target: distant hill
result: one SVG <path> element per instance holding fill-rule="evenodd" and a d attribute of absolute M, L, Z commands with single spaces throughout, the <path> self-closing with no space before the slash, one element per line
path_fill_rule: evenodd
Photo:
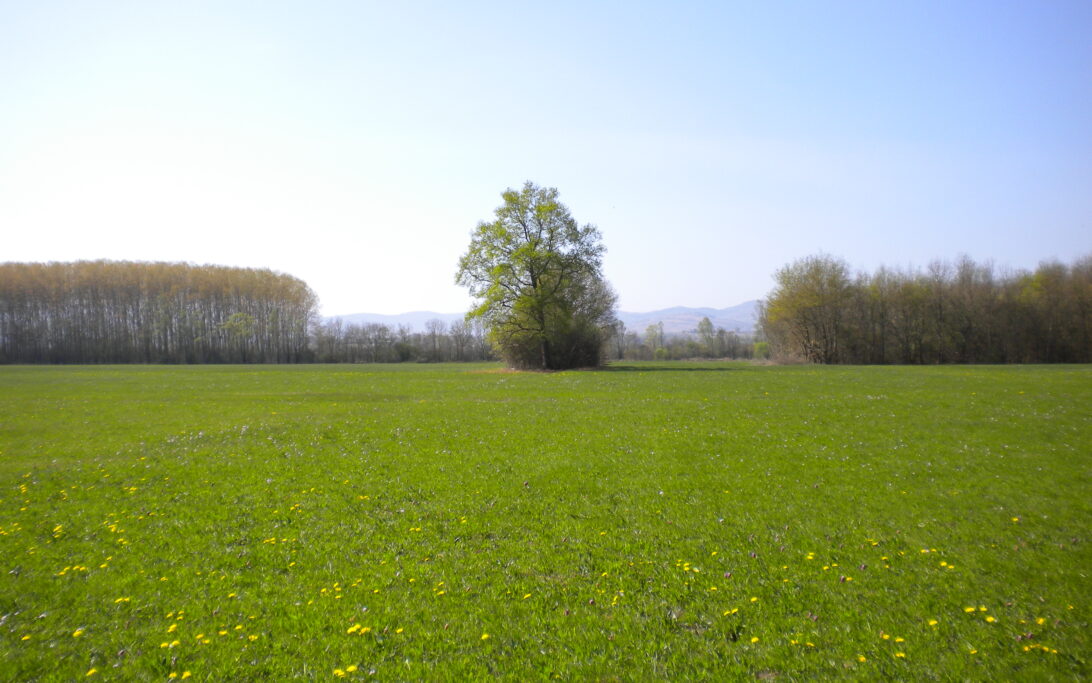
<path fill-rule="evenodd" d="M 341 318 L 347 324 L 381 323 L 395 328 L 400 325 L 405 325 L 416 331 L 424 331 L 426 322 L 437 318 L 447 324 L 461 320 L 465 317 L 465 313 L 440 313 L 429 311 L 415 311 L 405 313 L 388 315 L 384 314 L 359 313 L 326 317 L 326 321 Z"/>
<path fill-rule="evenodd" d="M 675 307 L 643 313 L 620 311 L 617 316 L 626 326 L 627 330 L 643 334 L 647 326 L 662 322 L 666 333 L 694 332 L 702 317 L 708 317 L 715 327 L 742 333 L 751 333 L 755 330 L 758 299 L 722 309 L 705 308 Z"/>
<path fill-rule="evenodd" d="M 743 333 L 753 333 L 758 301 L 754 300 L 723 309 L 707 308 L 675 307 L 649 312 L 633 312 L 619 311 L 618 316 L 628 330 L 643 334 L 647 326 L 662 322 L 666 333 L 694 332 L 701 318 L 708 316 L 714 326 Z M 349 324 L 379 323 L 391 326 L 406 325 L 417 331 L 424 331 L 427 320 L 438 319 L 448 324 L 464 319 L 464 313 L 440 313 L 428 311 L 416 311 L 394 315 L 359 313 L 327 317 L 326 321 L 338 318 Z"/>

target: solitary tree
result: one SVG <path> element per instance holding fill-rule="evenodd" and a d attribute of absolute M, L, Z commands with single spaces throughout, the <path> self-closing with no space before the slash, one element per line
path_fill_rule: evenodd
<path fill-rule="evenodd" d="M 478 302 L 467 318 L 483 320 L 491 342 L 504 360 L 514 367 L 554 369 L 599 365 L 614 318 L 615 295 L 600 273 L 604 249 L 599 231 L 591 224 L 579 225 L 560 201 L 556 188 L 540 188 L 528 180 L 521 190 L 507 189 L 502 195 L 504 203 L 496 209 L 494 221 L 478 223 L 467 252 L 460 258 L 456 282 L 467 287 Z"/>

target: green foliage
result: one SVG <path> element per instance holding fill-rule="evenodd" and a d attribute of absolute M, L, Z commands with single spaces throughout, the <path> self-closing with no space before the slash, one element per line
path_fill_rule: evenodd
<path fill-rule="evenodd" d="M 467 252 L 460 259 L 456 282 L 467 287 L 478 302 L 469 317 L 484 319 L 491 339 L 501 355 L 512 367 L 554 369 L 599 365 L 614 319 L 615 296 L 601 276 L 603 248 L 599 231 L 592 225 L 579 226 L 559 200 L 556 188 L 541 188 L 528 181 L 520 191 L 509 189 L 502 194 L 504 204 L 495 210 L 495 221 L 478 223 Z"/>
<path fill-rule="evenodd" d="M 708 317 L 703 317 L 697 326 L 697 333 L 703 347 L 703 351 L 709 358 L 718 355 L 717 332 L 712 323 Z"/>
<path fill-rule="evenodd" d="M 758 366 L 705 362 L 619 365 L 598 372 L 512 373 L 493 365 L 2 367 L 0 384 L 0 680 L 84 680 L 166 680 L 171 673 L 203 681 L 361 678 L 445 680 L 648 679 L 1088 680 L 1089 596 L 1092 368 L 1071 366 L 949 367 Z"/>
<path fill-rule="evenodd" d="M 943 363 L 1092 362 L 1092 256 L 1086 256 L 1067 266 L 1057 262 L 1043 262 L 1033 273 L 997 274 L 991 264 L 978 264 L 964 256 L 953 264 L 934 262 L 923 272 L 895 272 L 885 268 L 850 279 L 847 264 L 827 256 L 812 256 L 795 262 L 776 272 L 776 284 L 761 312 L 760 323 L 774 355 L 822 363 Z"/>
<path fill-rule="evenodd" d="M 848 303 L 850 290 L 849 270 L 845 262 L 825 255 L 806 257 L 780 269 L 775 275 L 776 286 L 765 302 L 762 313 L 763 325 L 767 336 L 772 339 L 785 340 L 785 345 L 798 350 L 806 360 L 819 363 L 830 363 L 840 360 L 844 309 Z"/>

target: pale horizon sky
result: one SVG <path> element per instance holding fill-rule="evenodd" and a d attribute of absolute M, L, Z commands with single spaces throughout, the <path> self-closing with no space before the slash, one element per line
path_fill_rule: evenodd
<path fill-rule="evenodd" d="M 529 180 L 557 188 L 578 221 L 599 226 L 606 246 L 605 274 L 619 293 L 622 310 L 647 311 L 675 305 L 725 307 L 766 295 L 778 267 L 818 251 L 842 257 L 855 269 L 917 266 L 963 254 L 1004 267 L 1030 269 L 1047 259 L 1069 262 L 1092 252 L 1092 2 L 712 3 L 30 2 L 0 2 L 0 262 L 99 259 L 191 262 L 269 268 L 301 277 L 317 292 L 324 315 L 466 310 L 470 299 L 453 277 L 477 221 L 491 218 L 503 190 Z"/>

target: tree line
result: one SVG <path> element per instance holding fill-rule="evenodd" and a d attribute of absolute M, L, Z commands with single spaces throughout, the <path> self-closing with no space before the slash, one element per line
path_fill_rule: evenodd
<path fill-rule="evenodd" d="M 828 256 L 809 256 L 784 267 L 775 274 L 775 287 L 760 308 L 760 328 L 774 356 L 818 363 L 898 364 L 1092 362 L 1092 255 L 1068 265 L 1056 261 L 1044 262 L 1034 271 L 999 272 L 991 265 L 963 257 L 952 263 L 936 261 L 923 270 L 895 270 L 882 267 L 875 272 L 852 275 L 845 261 Z"/>
<path fill-rule="evenodd" d="M 676 360 L 699 359 L 748 359 L 765 357 L 765 343 L 755 343 L 752 336 L 714 326 L 708 317 L 704 317 L 693 332 L 666 333 L 662 322 L 648 325 L 642 334 L 635 330 L 628 330 L 620 321 L 614 326 L 609 337 L 608 351 L 610 360 Z"/>
<path fill-rule="evenodd" d="M 317 298 L 302 280 L 265 270 L 167 263 L 93 261 L 68 263 L 0 263 L 0 363 L 280 363 L 309 362 L 338 363 L 453 362 L 495 360 L 499 351 L 481 317 L 448 323 L 438 319 L 427 321 L 423 330 L 377 323 L 351 324 L 339 318 L 323 321 L 317 315 Z M 693 333 L 665 333 L 662 324 L 651 325 L 641 333 L 627 329 L 619 320 L 596 330 L 594 356 L 620 360 L 669 360 L 693 358 L 750 358 L 753 350 L 751 338 L 713 326 L 706 318 Z M 529 353 L 532 362 L 540 359 L 538 346 Z"/>
<path fill-rule="evenodd" d="M 438 319 L 426 321 L 424 332 L 418 332 L 405 325 L 395 327 L 378 323 L 348 324 L 339 318 L 317 323 L 312 327 L 312 352 L 314 361 L 324 363 L 347 363 L 442 362 L 482 361 L 495 358 L 485 330 L 479 321 L 458 321 L 448 324 Z"/>
<path fill-rule="evenodd" d="M 0 263 L 0 363 L 195 363 L 298 362 L 310 359 L 309 328 L 317 310 L 317 297 L 301 279 L 267 270 L 166 263 L 87 261 L 70 263 Z"/>
<path fill-rule="evenodd" d="M 0 263 L 0 363 L 165 363 L 440 362 L 489 360 L 495 357 L 480 321 L 447 323 L 437 319 L 428 321 L 423 331 L 372 323 L 356 325 L 337 319 L 322 322 L 317 315 L 317 297 L 302 280 L 268 270 L 168 263 L 91 261 L 68 263 Z"/>

